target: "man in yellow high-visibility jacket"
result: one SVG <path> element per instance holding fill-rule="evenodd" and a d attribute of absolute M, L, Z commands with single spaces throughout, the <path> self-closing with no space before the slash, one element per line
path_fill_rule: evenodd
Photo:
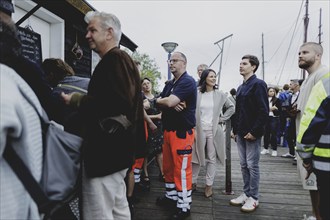
<path fill-rule="evenodd" d="M 315 84 L 321 80 L 323 76 L 329 72 L 329 68 L 322 64 L 323 47 L 319 43 L 313 42 L 306 42 L 300 46 L 298 60 L 299 69 L 300 68 L 304 70 L 308 73 L 308 77 L 304 80 L 300 88 L 299 98 L 297 100 L 297 104 L 295 109 L 297 113 L 296 116 L 296 132 L 299 133 L 299 127 L 302 116 L 304 114 L 305 108 L 312 89 L 315 85 Z M 319 193 L 317 189 L 317 184 L 316 177 L 314 173 L 311 174 L 308 179 L 305 179 L 306 173 L 305 169 L 302 165 L 302 159 L 297 155 L 297 170 L 299 175 L 301 179 L 302 185 L 305 190 L 309 190 L 310 194 L 312 209 L 314 218 L 320 219 L 320 216 L 318 207 L 319 197 Z"/>
<path fill-rule="evenodd" d="M 327 205 L 330 204 L 330 71 L 314 86 L 309 97 L 304 113 L 300 122 L 300 127 L 297 139 L 296 151 L 303 160 L 303 165 L 307 172 L 306 180 L 312 172 L 316 175 L 320 199 L 319 204 L 319 208 L 322 219 L 330 219 L 330 210 Z"/>

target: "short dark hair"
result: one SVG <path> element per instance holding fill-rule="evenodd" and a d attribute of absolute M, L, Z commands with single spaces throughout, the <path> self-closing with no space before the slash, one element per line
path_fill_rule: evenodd
<path fill-rule="evenodd" d="M 73 76 L 76 74 L 75 73 L 72 67 L 63 60 L 58 58 L 48 58 L 44 60 L 41 65 L 42 69 L 43 69 L 47 79 L 51 85 L 52 86 L 54 87 L 58 85 L 57 84 L 67 76 Z"/>
<path fill-rule="evenodd" d="M 279 91 L 279 89 L 278 88 L 274 86 L 271 86 L 267 88 L 267 92 L 271 89 L 273 89 L 275 92 L 276 95 Z"/>
<path fill-rule="evenodd" d="M 290 89 L 288 88 L 290 88 L 288 84 L 284 84 L 283 86 L 283 90 L 287 90 L 286 91 Z"/>
<path fill-rule="evenodd" d="M 230 91 L 230 93 L 232 96 L 236 95 L 236 89 L 234 88 L 233 87 Z"/>
<path fill-rule="evenodd" d="M 141 81 L 141 85 L 145 79 L 146 80 L 150 82 L 152 81 L 147 77 L 144 77 Z"/>
<path fill-rule="evenodd" d="M 252 66 L 256 66 L 255 70 L 254 68 L 254 73 L 256 72 L 258 68 L 260 63 L 257 57 L 256 56 L 247 54 L 248 55 L 244 55 L 242 58 L 242 60 L 244 59 L 248 59 Z"/>

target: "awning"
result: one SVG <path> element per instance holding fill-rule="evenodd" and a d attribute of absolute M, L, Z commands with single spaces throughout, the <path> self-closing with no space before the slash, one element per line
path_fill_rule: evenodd
<path fill-rule="evenodd" d="M 97 11 L 91 5 L 84 0 L 64 0 L 71 5 L 79 11 L 84 15 L 89 11 Z M 54 1 L 40 0 L 33 0 L 33 1 L 38 4 L 30 11 L 17 22 L 17 26 L 23 22 L 36 11 L 41 7 L 43 7 L 51 11 L 49 7 L 46 6 L 50 5 L 47 3 L 54 3 Z M 129 49 L 133 52 L 135 51 L 138 46 L 130 39 L 123 33 L 119 44 Z M 62 4 L 62 2 L 57 0 L 56 4 Z"/>

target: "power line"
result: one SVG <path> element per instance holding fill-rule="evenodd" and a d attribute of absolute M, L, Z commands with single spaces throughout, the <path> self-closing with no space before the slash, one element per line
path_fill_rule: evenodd
<path fill-rule="evenodd" d="M 295 22 L 294 22 L 287 33 L 282 40 L 280 44 L 274 53 L 271 57 L 267 62 L 268 63 L 272 62 L 271 61 L 277 53 L 281 47 L 287 37 L 291 31 L 291 30 L 294 26 Z"/>
<path fill-rule="evenodd" d="M 289 46 L 284 60 L 284 65 L 283 63 L 282 69 L 279 76 L 277 84 L 279 84 L 281 78 L 283 73 L 286 61 L 291 47 L 293 40 L 293 39 L 295 35 L 298 22 L 298 20 L 300 16 L 301 13 L 304 0 L 302 0 L 302 2 L 296 22 L 292 36 L 290 40 Z"/>

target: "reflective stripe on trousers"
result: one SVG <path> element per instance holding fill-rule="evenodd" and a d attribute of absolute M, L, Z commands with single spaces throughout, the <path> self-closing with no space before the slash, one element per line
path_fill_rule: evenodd
<path fill-rule="evenodd" d="M 171 199 L 177 201 L 177 207 L 183 209 L 181 210 L 186 211 L 190 209 L 190 205 L 192 201 L 191 197 L 192 181 L 192 147 L 194 139 L 194 130 L 191 132 L 186 132 L 186 139 L 178 138 L 175 131 L 164 131 L 163 158 L 163 170 L 165 178 L 166 196 Z"/>

